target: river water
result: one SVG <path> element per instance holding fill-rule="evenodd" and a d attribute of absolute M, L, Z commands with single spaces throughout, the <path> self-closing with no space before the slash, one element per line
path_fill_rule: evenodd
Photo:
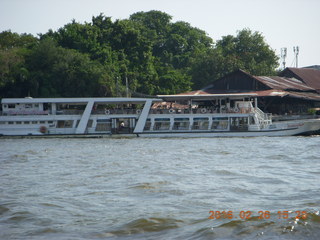
<path fill-rule="evenodd" d="M 320 137 L 309 137 L 210 138 L 162 139 L 124 138 L 120 139 L 106 138 L 93 139 L 65 138 L 44 138 L 0 139 L 0 239 L 300 239 L 320 239 Z"/>

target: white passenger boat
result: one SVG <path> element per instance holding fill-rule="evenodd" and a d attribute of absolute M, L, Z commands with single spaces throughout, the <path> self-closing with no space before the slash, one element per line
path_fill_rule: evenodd
<path fill-rule="evenodd" d="M 2 99 L 2 111 L 0 117 L 0 136 L 22 136 L 35 135 L 39 136 L 62 135 L 92 136 L 96 135 L 154 137 L 242 137 L 265 136 L 284 136 L 306 134 L 320 130 L 320 119 L 310 119 L 272 122 L 272 114 L 263 113 L 259 108 L 254 94 L 229 94 L 219 95 L 210 94 L 202 97 L 177 95 L 151 99 L 147 98 L 18 98 L 12 99 L 8 98 Z"/>

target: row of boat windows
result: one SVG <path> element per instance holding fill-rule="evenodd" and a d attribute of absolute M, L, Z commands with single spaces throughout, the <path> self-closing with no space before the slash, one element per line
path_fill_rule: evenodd
<path fill-rule="evenodd" d="M 53 124 L 53 121 L 0 121 L 0 124 L 8 124 L 10 125 L 17 124 L 21 125 L 19 124 Z"/>
<path fill-rule="evenodd" d="M 74 123 L 74 121 L 72 120 L 60 120 L 56 121 L 56 125 L 55 126 L 54 121 L 0 121 L 1 126 L 2 125 L 6 124 L 11 125 L 36 125 L 41 124 L 45 125 L 49 124 L 51 126 L 49 127 L 64 128 L 72 128 Z M 98 131 L 106 131 L 111 130 L 111 120 L 107 119 L 109 120 L 97 120 L 97 124 L 96 129 Z M 87 127 L 91 128 L 93 124 L 93 120 L 89 120 L 87 126 Z M 76 127 L 77 127 L 80 121 L 81 120 L 77 120 L 75 128 Z"/>
<path fill-rule="evenodd" d="M 58 120 L 55 125 L 54 121 L 0 121 L 1 126 L 2 125 L 6 124 L 13 125 L 37 125 L 41 124 L 45 125 L 49 124 L 51 126 L 49 127 L 64 128 L 72 128 L 74 123 L 74 121 L 72 120 Z M 105 119 L 107 120 L 101 119 L 103 120 L 97 120 L 96 131 L 110 131 L 111 129 L 111 120 L 109 119 Z M 91 128 L 93 124 L 93 120 L 89 120 L 86 127 Z M 75 128 L 76 127 L 77 127 L 80 121 L 81 120 L 77 120 Z"/>
<path fill-rule="evenodd" d="M 251 117 L 232 117 L 229 119 L 228 117 L 210 118 L 195 118 L 191 122 L 189 118 L 177 118 L 173 119 L 172 130 L 206 130 L 210 129 L 215 130 L 228 130 L 230 124 L 230 129 L 235 130 L 239 130 L 246 129 L 249 124 L 254 124 L 254 119 Z M 48 124 L 52 127 L 61 128 L 72 128 L 74 124 L 74 120 L 59 120 L 54 123 L 54 121 L 0 121 L 0 124 L 7 124 L 11 125 L 15 124 L 19 125 L 23 124 L 27 125 L 32 124 Z M 170 130 L 171 126 L 171 118 L 157 118 L 152 120 L 148 118 L 143 129 L 147 131 L 154 130 Z M 111 131 L 112 127 L 112 119 L 98 119 L 95 127 L 95 131 Z M 89 120 L 87 124 L 87 128 L 93 128 L 93 120 Z M 81 120 L 77 120 L 75 126 L 76 128 Z"/>
<path fill-rule="evenodd" d="M 16 109 L 14 108 L 21 106 L 19 107 L 30 108 L 34 108 L 32 107 L 38 108 L 39 106 L 39 104 L 21 104 L 17 103 L 19 104 L 4 104 L 3 107 L 4 109 L 8 108 L 9 109 Z"/>
<path fill-rule="evenodd" d="M 209 118 L 194 118 L 192 124 L 191 129 L 196 130 L 206 130 L 210 129 L 223 130 L 228 130 L 229 120 L 226 116 L 221 118 L 212 118 L 211 122 L 210 123 Z M 171 123 L 170 118 L 159 118 L 152 121 L 151 119 L 147 119 L 144 129 L 145 130 L 169 130 L 171 125 Z M 189 118 L 175 118 L 173 123 L 172 130 L 186 130 L 190 129 L 190 125 L 191 123 Z"/>
<path fill-rule="evenodd" d="M 153 120 L 147 119 L 144 129 L 146 131 L 154 130 L 158 131 L 165 130 L 190 130 L 190 126 L 192 130 L 209 130 L 207 129 L 216 130 L 229 130 L 229 128 L 236 130 L 241 130 L 243 127 L 248 125 L 249 121 L 253 124 L 253 119 L 249 119 L 246 117 L 237 117 L 233 118 L 223 117 L 218 118 L 211 118 L 213 119 L 205 118 L 194 118 L 192 124 L 189 118 L 174 118 L 172 129 L 171 126 L 171 118 L 157 118 Z M 95 131 L 111 131 L 112 127 L 112 121 L 108 119 L 97 120 L 97 123 L 95 127 Z M 87 127 L 92 127 L 92 122 L 88 122 Z"/>
<path fill-rule="evenodd" d="M 55 126 L 54 121 L 0 121 L 0 125 L 6 124 L 11 125 L 37 125 L 39 124 L 48 125 L 48 123 L 50 127 L 54 127 Z M 73 126 L 73 120 L 58 120 L 57 123 L 56 127 L 59 128 L 72 128 Z"/>

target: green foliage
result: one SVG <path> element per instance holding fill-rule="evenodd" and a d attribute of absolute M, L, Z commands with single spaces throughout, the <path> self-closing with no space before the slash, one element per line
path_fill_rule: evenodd
<path fill-rule="evenodd" d="M 241 68 L 244 70 L 249 72 L 254 75 L 262 75 L 273 74 L 275 73 L 275 69 L 278 65 L 278 58 L 273 50 L 268 46 L 264 40 L 263 36 L 258 32 L 253 32 L 247 28 L 243 30 L 239 31 L 237 37 L 229 36 L 224 37 L 219 41 L 217 43 L 217 48 L 221 50 L 222 54 L 228 59 L 232 59 L 233 65 L 234 63 L 234 68 Z"/>
<path fill-rule="evenodd" d="M 32 72 L 32 78 L 36 84 L 32 87 L 32 96 L 50 97 L 72 97 L 77 96 L 81 97 L 98 96 L 111 96 L 114 87 L 103 65 L 97 61 L 91 60 L 89 56 L 72 49 L 66 49 L 56 45 L 54 41 L 50 39 L 47 39 L 40 42 L 28 59 L 28 64 L 29 68 Z M 105 88 L 100 88 L 102 84 Z"/>
<path fill-rule="evenodd" d="M 265 41 L 262 35 L 258 32 L 253 32 L 248 29 L 243 29 L 235 36 L 229 35 L 224 37 L 217 42 L 214 49 L 198 56 L 198 59 L 193 63 L 192 80 L 195 84 L 194 88 L 198 89 L 205 86 L 211 82 L 220 78 L 224 75 L 238 69 L 241 69 L 255 75 L 275 75 L 278 64 L 278 58 L 275 53 Z"/>
<path fill-rule="evenodd" d="M 209 83 L 238 68 L 242 69 L 256 75 L 263 75 L 272 74 L 277 66 L 277 58 L 275 54 L 265 42 L 261 34 L 245 29 L 239 32 L 237 36 L 225 36 L 214 45 L 212 40 L 204 31 L 193 27 L 188 23 L 181 21 L 173 23 L 171 15 L 158 11 L 137 12 L 128 19 L 112 21 L 110 17 L 106 17 L 102 14 L 93 18 L 90 23 L 79 23 L 74 20 L 55 32 L 51 30 L 37 38 L 25 34 L 21 35 L 7 31 L 0 33 L 0 97 L 23 97 L 29 95 L 35 97 L 70 97 L 93 96 L 125 96 L 126 78 L 131 91 L 149 95 L 164 94 L 173 94 L 201 88 Z"/>
<path fill-rule="evenodd" d="M 11 31 L 5 31 L 0 33 L 0 97 L 16 97 L 25 96 L 27 87 L 27 80 L 29 75 L 29 71 L 25 63 L 25 58 L 30 52 L 32 47 L 36 44 L 38 40 L 33 36 L 24 34 L 20 35 L 16 33 L 12 33 Z"/>

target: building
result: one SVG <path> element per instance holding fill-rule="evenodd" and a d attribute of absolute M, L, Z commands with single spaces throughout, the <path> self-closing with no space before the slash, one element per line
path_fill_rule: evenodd
<path fill-rule="evenodd" d="M 259 106 L 263 111 L 279 115 L 297 115 L 306 114 L 312 111 L 309 109 L 320 108 L 320 70 L 312 68 L 286 68 L 277 76 L 255 76 L 241 70 L 235 71 L 221 78 L 200 90 L 195 91 L 183 94 L 194 95 L 221 94 L 236 93 L 255 93 L 258 97 L 258 102 Z"/>
<path fill-rule="evenodd" d="M 315 65 L 317 66 L 313 66 L 302 68 L 287 68 L 282 71 L 279 75 L 279 76 L 284 77 L 294 78 L 299 80 L 303 82 L 307 85 L 315 89 L 319 94 L 320 92 L 320 66 Z"/>

